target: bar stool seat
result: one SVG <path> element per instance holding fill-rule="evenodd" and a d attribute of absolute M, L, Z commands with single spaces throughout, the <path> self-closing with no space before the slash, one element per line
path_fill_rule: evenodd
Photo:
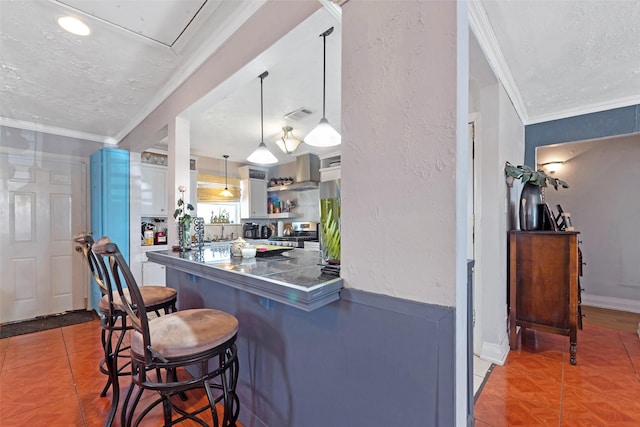
<path fill-rule="evenodd" d="M 150 320 L 149 325 L 150 339 L 157 354 L 167 359 L 185 357 L 203 352 L 220 345 L 231 339 L 238 332 L 238 320 L 233 316 L 221 311 L 212 309 L 192 309 L 184 311 L 179 311 L 173 314 Z M 145 351 L 143 336 L 136 330 L 131 336 L 131 351 L 138 356 L 144 357 Z"/>
<path fill-rule="evenodd" d="M 155 311 L 168 307 L 171 311 L 175 311 L 171 306 L 176 303 L 177 291 L 174 289 L 162 286 L 144 286 L 139 289 L 148 311 Z M 110 303 L 109 300 L 108 295 L 104 295 L 99 302 L 99 307 L 101 311 L 105 312 L 109 310 Z M 124 311 L 122 300 L 120 296 L 116 293 L 113 293 L 113 305 L 119 310 Z M 128 289 L 124 289 L 125 298 L 130 299 L 130 295 Z"/>

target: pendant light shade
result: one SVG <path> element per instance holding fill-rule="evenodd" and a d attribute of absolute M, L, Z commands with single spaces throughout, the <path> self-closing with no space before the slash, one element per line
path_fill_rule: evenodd
<path fill-rule="evenodd" d="M 228 189 L 228 184 L 227 179 L 228 181 L 227 172 L 227 160 L 229 156 L 230 155 L 223 155 L 223 156 L 225 160 L 225 187 L 223 191 L 221 191 L 220 195 L 224 197 L 233 197 L 233 193 Z"/>
<path fill-rule="evenodd" d="M 285 126 L 282 128 L 284 135 L 275 142 L 281 150 L 286 154 L 290 154 L 295 151 L 301 142 L 299 139 L 295 138 L 291 132 L 293 129 L 289 126 Z"/>
<path fill-rule="evenodd" d="M 317 126 L 305 137 L 304 142 L 311 146 L 320 147 L 328 147 L 338 145 L 341 143 L 341 136 L 329 123 L 325 116 L 326 92 L 326 37 L 332 33 L 334 28 L 331 27 L 319 36 L 323 38 L 323 112 L 322 118 Z"/>
<path fill-rule="evenodd" d="M 305 139 L 305 142 L 309 145 L 317 147 L 328 147 L 341 144 L 341 136 L 329 123 L 327 119 L 323 117 L 318 125 L 309 133 Z"/>
<path fill-rule="evenodd" d="M 246 160 L 253 163 L 262 164 L 272 164 L 277 163 L 278 159 L 269 151 L 264 142 L 264 135 L 263 112 L 263 80 L 268 76 L 268 72 L 266 71 L 259 76 L 260 80 L 261 88 L 260 94 L 261 106 L 261 141 L 258 147 Z"/>

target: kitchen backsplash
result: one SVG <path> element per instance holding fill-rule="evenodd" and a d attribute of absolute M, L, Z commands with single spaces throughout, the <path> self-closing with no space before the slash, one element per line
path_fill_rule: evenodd
<path fill-rule="evenodd" d="M 286 200 L 296 201 L 295 202 L 296 207 L 292 210 L 299 215 L 293 221 L 304 221 L 319 222 L 320 217 L 319 206 L 319 192 L 316 188 L 311 190 L 299 191 L 281 191 L 277 193 L 270 193 L 276 195 L 281 204 L 284 204 Z"/>

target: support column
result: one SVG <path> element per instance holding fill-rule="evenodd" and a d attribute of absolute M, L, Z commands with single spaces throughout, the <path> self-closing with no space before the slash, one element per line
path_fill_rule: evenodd
<path fill-rule="evenodd" d="M 191 192 L 197 190 L 190 188 L 190 121 L 181 117 L 177 117 L 168 123 L 168 165 L 167 188 L 168 218 L 167 223 L 168 233 L 167 240 L 169 247 L 177 244 L 178 234 L 176 222 L 173 217 L 173 213 L 177 207 L 177 201 L 181 195 L 177 188 L 184 185 L 187 189 L 184 195 L 185 203 L 189 200 Z"/>

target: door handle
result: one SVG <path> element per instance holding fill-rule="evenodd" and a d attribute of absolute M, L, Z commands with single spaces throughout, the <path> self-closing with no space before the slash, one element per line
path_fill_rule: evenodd
<path fill-rule="evenodd" d="M 82 252 L 83 250 L 81 246 L 76 246 L 75 249 L 76 252 Z"/>

